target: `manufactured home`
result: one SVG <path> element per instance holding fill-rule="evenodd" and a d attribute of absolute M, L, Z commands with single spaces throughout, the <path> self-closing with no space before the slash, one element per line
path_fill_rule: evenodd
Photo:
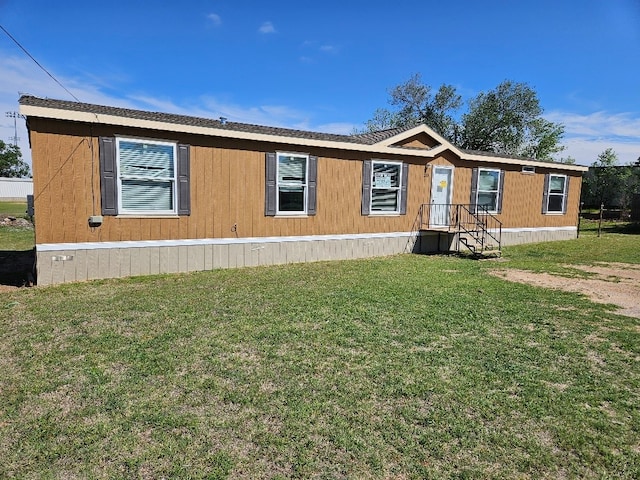
<path fill-rule="evenodd" d="M 20 111 L 27 119 L 33 162 L 37 280 L 41 285 L 90 279 L 375 256 L 407 252 L 466 251 L 476 255 L 511 244 L 576 238 L 582 167 L 459 149 L 426 126 L 350 135 L 340 135 L 261 126 L 218 120 L 24 96 L 20 100 Z"/>

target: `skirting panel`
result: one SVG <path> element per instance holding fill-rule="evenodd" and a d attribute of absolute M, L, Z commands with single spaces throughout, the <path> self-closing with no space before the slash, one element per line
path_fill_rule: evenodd
<path fill-rule="evenodd" d="M 117 242 L 89 244 L 49 244 L 36 246 L 37 284 L 44 285 L 98 279 L 243 267 L 319 261 L 352 259 L 392 255 L 400 253 L 430 253 L 450 251 L 455 244 L 455 236 L 446 232 L 425 231 L 417 235 L 413 233 L 347 235 L 303 237 L 186 240 L 181 241 Z M 576 228 L 571 227 L 554 229 L 504 229 L 502 233 L 502 246 L 510 245 L 572 239 L 576 238 Z"/>
<path fill-rule="evenodd" d="M 546 229 L 502 230 L 502 246 L 506 246 L 530 243 L 534 243 L 575 239 L 577 236 L 577 230 L 574 226 L 570 228 Z"/>
<path fill-rule="evenodd" d="M 533 243 L 575 239 L 577 235 L 577 229 L 574 227 L 562 227 L 560 228 L 555 228 L 503 229 L 501 239 L 501 246 L 506 246 Z M 455 251 L 457 243 L 457 233 L 444 231 L 422 231 L 416 249 L 422 253 L 434 253 Z M 491 245 L 496 242 L 490 240 Z"/>
<path fill-rule="evenodd" d="M 295 241 L 290 238 L 280 241 L 252 239 L 250 243 L 243 238 L 238 243 L 228 242 L 222 243 L 189 241 L 182 245 L 129 246 L 126 242 L 121 242 L 122 246 L 112 245 L 108 248 L 37 249 L 37 285 L 45 285 L 87 280 L 167 273 L 185 272 L 267 265 L 375 257 L 415 251 L 415 235 L 400 234 L 396 236 L 360 236 L 356 238 L 310 239 Z"/>

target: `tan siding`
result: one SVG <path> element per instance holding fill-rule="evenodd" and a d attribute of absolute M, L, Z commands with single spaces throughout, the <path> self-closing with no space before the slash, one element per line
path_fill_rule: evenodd
<path fill-rule="evenodd" d="M 398 155 L 388 160 L 410 162 L 407 216 L 361 216 L 362 161 L 371 158 L 364 153 L 316 149 L 307 153 L 318 155 L 317 215 L 304 218 L 264 217 L 264 197 L 265 151 L 300 151 L 299 147 L 287 149 L 283 146 L 192 136 L 173 138 L 170 133 L 124 129 L 114 130 L 106 126 L 95 126 L 92 133 L 87 125 L 31 119 L 35 205 L 37 218 L 37 243 L 109 241 L 195 238 L 225 238 L 242 237 L 287 236 L 411 231 L 422 203 L 429 203 L 433 168 L 425 168 L 425 161 Z M 87 223 L 95 196 L 96 213 L 100 213 L 99 151 L 97 139 L 99 135 L 127 135 L 180 141 L 191 145 L 191 215 L 178 218 L 139 218 L 105 217 L 103 227 L 91 229 Z M 580 189 L 580 173 L 572 175 L 567 215 L 543 215 L 541 211 L 544 174 L 554 169 L 538 169 L 535 175 L 522 174 L 518 166 L 486 165 L 506 170 L 502 219 L 505 227 L 549 227 L 575 225 Z M 467 204 L 469 200 L 472 168 L 478 164 L 458 159 L 454 154 L 446 153 L 429 164 L 455 166 L 453 202 Z M 93 132 L 94 155 L 92 160 L 88 140 Z M 233 224 L 237 224 L 237 233 L 232 231 Z M 139 265 L 137 259 L 135 268 L 148 268 Z M 181 260 L 179 269 L 186 268 Z"/>

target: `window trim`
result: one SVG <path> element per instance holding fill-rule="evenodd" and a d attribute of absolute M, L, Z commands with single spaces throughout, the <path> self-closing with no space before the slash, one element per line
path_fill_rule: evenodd
<path fill-rule="evenodd" d="M 372 159 L 371 162 L 371 168 L 369 182 L 368 209 L 369 215 L 384 216 L 396 216 L 402 214 L 403 198 L 406 193 L 406 188 L 403 188 L 403 171 L 405 167 L 403 162 L 376 159 Z M 397 187 L 386 188 L 374 187 L 374 172 L 376 164 L 395 165 L 399 166 L 398 178 L 399 182 Z M 373 194 L 374 190 L 390 190 L 390 189 L 398 191 L 397 198 L 397 205 L 396 209 L 392 211 L 388 210 L 378 210 L 374 211 L 372 208 L 373 200 Z"/>
<path fill-rule="evenodd" d="M 309 207 L 308 203 L 309 187 L 310 182 L 309 175 L 309 154 L 297 152 L 292 152 L 276 151 L 276 166 L 275 177 L 276 181 L 275 185 L 276 193 L 276 216 L 282 217 L 287 216 L 292 217 L 307 216 Z M 299 187 L 299 184 L 287 184 L 289 183 L 279 181 L 280 161 L 279 162 L 281 156 L 286 156 L 304 158 L 305 160 L 305 181 L 303 185 L 303 211 L 284 211 L 280 210 L 280 186 L 294 186 Z"/>
<path fill-rule="evenodd" d="M 545 186 L 543 194 L 544 202 L 544 214 L 549 215 L 565 215 L 567 210 L 568 192 L 569 176 L 565 174 L 549 173 L 545 179 Z M 552 177 L 560 177 L 564 178 L 563 190 L 563 194 L 551 193 L 551 183 Z M 549 208 L 549 204 L 552 194 L 554 197 L 561 196 L 562 198 L 561 209 L 551 211 Z"/>
<path fill-rule="evenodd" d="M 481 214 L 486 213 L 494 215 L 501 213 L 502 187 L 504 179 L 504 171 L 500 169 L 478 167 L 475 189 L 475 197 L 473 202 L 477 214 Z M 498 172 L 497 190 L 480 190 L 480 179 L 482 171 Z M 489 210 L 484 210 L 484 208 L 479 209 L 478 198 L 481 192 L 496 193 L 495 209 Z"/>
<path fill-rule="evenodd" d="M 105 216 L 120 216 L 118 209 L 120 193 L 117 180 L 116 136 L 98 136 L 99 152 L 100 192 L 101 213 Z M 190 145 L 163 139 L 155 139 L 147 137 L 129 137 L 121 136 L 121 138 L 132 138 L 143 141 L 154 141 L 176 143 L 177 147 L 177 156 L 175 160 L 177 164 L 176 206 L 177 210 L 176 214 L 162 215 L 155 214 L 147 215 L 138 213 L 121 215 L 125 217 L 150 218 L 172 218 L 191 215 L 190 160 Z"/>
<path fill-rule="evenodd" d="M 117 201 L 117 215 L 130 217 L 133 216 L 141 216 L 145 217 L 152 216 L 177 216 L 179 207 L 178 204 L 178 184 L 179 180 L 178 163 L 178 144 L 175 142 L 131 137 L 117 136 L 115 139 L 115 165 L 118 196 Z M 172 209 L 168 210 L 134 210 L 123 208 L 123 196 L 122 181 L 129 178 L 134 179 L 152 181 L 157 179 L 141 176 L 132 176 L 124 178 L 121 173 L 120 150 L 120 144 L 122 141 L 143 144 L 148 144 L 172 146 L 173 177 L 169 180 L 172 185 L 171 191 L 172 199 Z M 162 180 L 167 181 L 168 177 Z"/>

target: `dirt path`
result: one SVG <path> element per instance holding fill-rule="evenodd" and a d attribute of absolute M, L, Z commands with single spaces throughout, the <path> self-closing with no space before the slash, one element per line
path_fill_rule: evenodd
<path fill-rule="evenodd" d="M 541 287 L 558 289 L 585 294 L 594 302 L 617 305 L 620 309 L 617 313 L 631 317 L 640 318 L 640 265 L 617 263 L 601 263 L 596 266 L 568 265 L 569 267 L 594 274 L 591 278 L 577 278 L 513 269 L 508 269 L 491 272 L 492 274 L 507 280 Z"/>

